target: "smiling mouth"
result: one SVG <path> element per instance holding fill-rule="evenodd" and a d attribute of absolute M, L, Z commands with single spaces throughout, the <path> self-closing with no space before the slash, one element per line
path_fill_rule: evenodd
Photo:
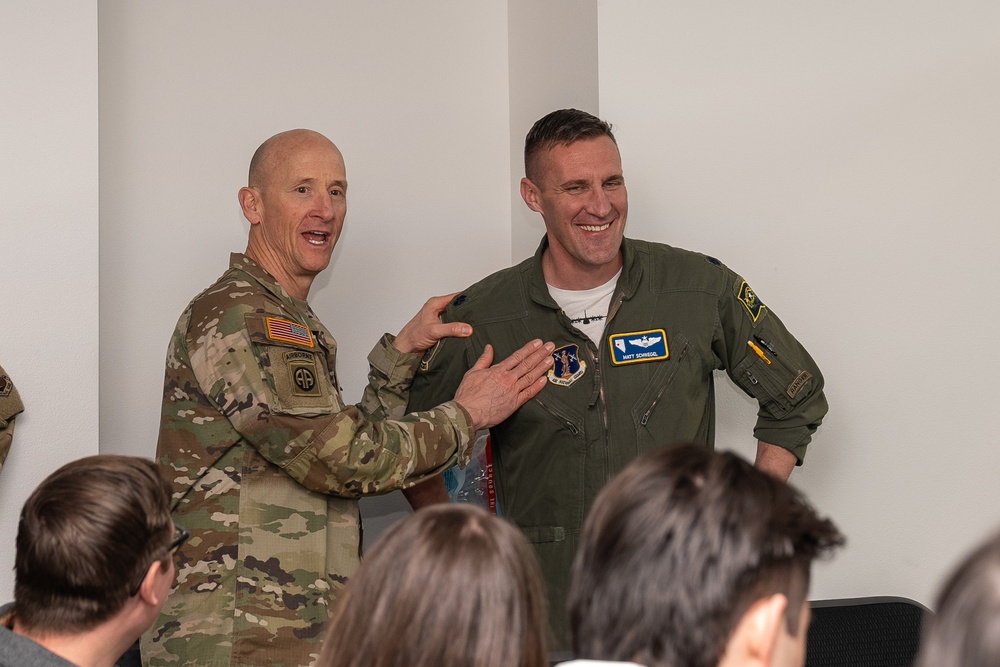
<path fill-rule="evenodd" d="M 308 243 L 319 246 L 327 243 L 330 236 L 329 233 L 317 231 L 311 231 L 309 232 L 304 232 L 302 235 Z"/>
<path fill-rule="evenodd" d="M 603 231 L 607 229 L 611 226 L 611 223 L 606 223 L 602 225 L 581 225 L 580 228 L 585 231 L 592 232 L 598 232 Z"/>

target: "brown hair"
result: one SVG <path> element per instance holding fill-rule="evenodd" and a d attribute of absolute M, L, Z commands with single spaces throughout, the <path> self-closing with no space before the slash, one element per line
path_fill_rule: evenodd
<path fill-rule="evenodd" d="M 156 557 L 161 557 L 171 538 L 170 489 L 152 461 L 131 456 L 96 455 L 68 463 L 51 474 L 35 489 L 22 508 L 16 541 L 14 606 L 20 623 L 33 632 L 77 633 L 90 630 L 122 609 L 133 587 Z"/>
<path fill-rule="evenodd" d="M 606 136 L 617 144 L 610 124 L 589 113 L 575 109 L 561 109 L 550 113 L 536 121 L 526 136 L 524 154 L 525 174 L 528 179 L 536 180 L 538 175 L 538 155 L 557 145 L 567 145 L 578 141 Z"/>
<path fill-rule="evenodd" d="M 793 635 L 798 627 L 800 608 L 807 595 L 810 564 L 815 557 L 843 543 L 843 538 L 831 521 L 819 517 L 799 492 L 755 468 L 733 453 L 717 453 L 704 445 L 683 445 L 647 454 L 634 460 L 600 492 L 586 521 L 573 568 L 568 603 L 574 652 L 581 658 L 633 661 L 649 666 L 717 666 L 740 619 L 756 600 L 779 592 L 787 597 L 786 624 Z"/>
<path fill-rule="evenodd" d="M 991 667 L 1000 663 L 1000 533 L 997 533 L 969 554 L 944 584 L 937 600 L 935 615 L 926 615 L 922 646 L 915 665 L 919 667 Z"/>
<path fill-rule="evenodd" d="M 548 666 L 546 651 L 547 614 L 540 570 L 534 553 L 519 529 L 473 505 L 451 504 L 424 508 L 395 525 L 378 541 L 337 602 L 319 665 L 330 667 L 542 667 Z"/>

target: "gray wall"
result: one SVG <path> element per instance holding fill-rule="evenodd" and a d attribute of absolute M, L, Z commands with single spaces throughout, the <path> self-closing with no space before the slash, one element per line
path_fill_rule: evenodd
<path fill-rule="evenodd" d="M 1000 458 L 987 422 L 997 398 L 995 358 L 976 343 L 996 327 L 997 239 L 1000 78 L 997 12 L 978 3 L 710 3 L 594 1 L 293 2 L 133 3 L 123 0 L 77 3 L 70 13 L 42 3 L 26 7 L 5 1 L 0 43 L 4 98 L 0 228 L 15 261 L 6 283 L 0 361 L 16 379 L 28 406 L 0 482 L 0 563 L 11 563 L 17 509 L 42 476 L 66 460 L 97 451 L 153 455 L 164 352 L 171 328 L 187 300 L 225 269 L 227 252 L 243 250 L 246 228 L 235 199 L 251 153 L 262 138 L 302 125 L 326 132 L 346 153 L 351 211 L 331 268 L 314 285 L 311 302 L 340 341 L 340 371 L 349 399 L 358 399 L 365 375 L 364 356 L 382 331 L 398 329 L 429 295 L 453 291 L 532 252 L 544 227 L 514 196 L 524 132 L 535 118 L 552 108 L 575 105 L 598 111 L 616 125 L 631 196 L 630 234 L 712 253 L 740 271 L 811 349 L 827 375 L 832 412 L 794 480 L 847 531 L 851 546 L 817 573 L 813 597 L 897 593 L 929 602 L 930 592 L 959 552 L 1000 521 Z M 720 383 L 719 444 L 751 455 L 754 405 L 724 381 Z M 396 494 L 364 504 L 369 539 L 406 511 Z M 0 566 L 0 598 L 9 597 L 13 576 Z M 99 125 L 100 229 L 96 223 Z"/>
<path fill-rule="evenodd" d="M 25 405 L 25 412 L 17 418 L 13 446 L 0 475 L 0 600 L 8 601 L 13 589 L 14 542 L 20 509 L 29 493 L 44 477 L 65 462 L 98 452 L 98 189 L 97 2 L 66 3 L 56 0 L 26 3 L 0 0 L 0 305 L 0 363 L 13 379 Z"/>

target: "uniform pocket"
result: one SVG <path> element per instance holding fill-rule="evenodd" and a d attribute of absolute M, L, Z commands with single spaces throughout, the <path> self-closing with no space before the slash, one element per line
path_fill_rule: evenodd
<path fill-rule="evenodd" d="M 282 339 L 273 337 L 274 318 L 258 314 L 248 314 L 245 318 L 254 351 L 271 394 L 268 399 L 271 413 L 304 416 L 315 416 L 328 414 L 341 408 L 340 401 L 333 387 L 322 348 L 316 344 L 316 338 L 311 331 Z M 278 320 L 285 325 L 288 320 Z M 301 329 L 306 329 L 301 325 L 296 325 Z"/>

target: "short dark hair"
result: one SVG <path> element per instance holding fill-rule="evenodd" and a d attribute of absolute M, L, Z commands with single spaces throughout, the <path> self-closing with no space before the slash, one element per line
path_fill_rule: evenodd
<path fill-rule="evenodd" d="M 336 603 L 319 665 L 326 667 L 464 667 L 471 664 L 477 667 L 547 667 L 546 647 L 547 615 L 544 590 L 537 558 L 521 531 L 507 522 L 469 504 L 446 504 L 424 508 L 396 524 L 380 538 Z"/>
<path fill-rule="evenodd" d="M 70 462 L 49 475 L 30 495 L 21 512 L 16 541 L 14 598 L 18 622 L 34 632 L 77 633 L 92 629 L 118 612 L 130 596 L 132 587 L 155 559 L 164 557 L 173 532 L 170 510 L 170 488 L 152 461 L 132 456 L 96 455 Z"/>
<path fill-rule="evenodd" d="M 915 664 L 919 667 L 962 667 L 995 665 L 1000 664 L 1000 533 L 996 533 L 967 556 L 946 581 L 937 599 L 935 614 L 926 616 L 921 649 Z"/>
<path fill-rule="evenodd" d="M 781 592 L 789 599 L 785 617 L 791 634 L 796 633 L 801 605 L 806 598 L 811 560 L 844 541 L 831 520 L 819 518 L 801 494 L 731 453 L 717 453 L 702 444 L 669 447 L 635 459 L 600 492 L 586 521 L 573 568 L 568 604 L 574 653 L 581 658 L 633 661 L 649 666 L 693 667 L 718 665 L 732 631 L 756 600 Z"/>
<path fill-rule="evenodd" d="M 617 144 L 610 124 L 589 113 L 575 109 L 561 109 L 550 113 L 536 121 L 526 136 L 524 154 L 525 176 L 533 181 L 538 177 L 538 155 L 557 145 L 567 145 L 580 140 L 589 139 L 606 136 Z"/>

